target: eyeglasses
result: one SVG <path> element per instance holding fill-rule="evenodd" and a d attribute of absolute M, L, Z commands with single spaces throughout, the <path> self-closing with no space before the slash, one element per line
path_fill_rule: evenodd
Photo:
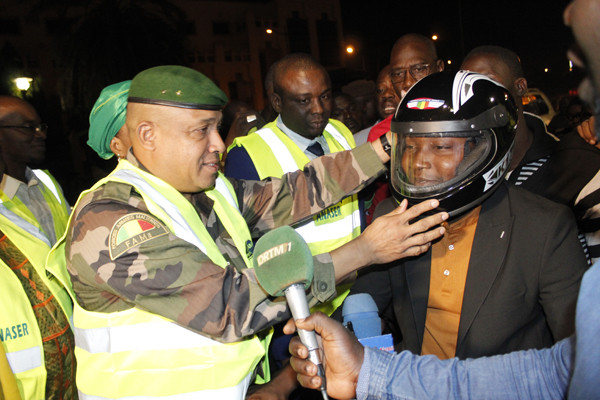
<path fill-rule="evenodd" d="M 6 125 L 8 126 L 0 126 L 0 129 L 4 128 L 9 129 L 16 129 L 26 131 L 31 134 L 37 133 L 41 132 L 46 133 L 48 129 L 48 125 L 45 123 L 42 123 L 38 124 L 33 124 L 14 126 Z"/>
<path fill-rule="evenodd" d="M 394 69 L 390 72 L 390 76 L 393 83 L 400 83 L 405 80 L 407 71 L 408 71 L 415 80 L 419 80 L 423 78 L 429 74 L 430 68 L 432 64 L 423 63 L 411 65 L 408 69 Z"/>

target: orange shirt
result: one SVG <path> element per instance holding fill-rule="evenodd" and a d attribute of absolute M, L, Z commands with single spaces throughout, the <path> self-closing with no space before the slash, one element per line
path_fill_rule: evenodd
<path fill-rule="evenodd" d="M 446 225 L 446 234 L 432 246 L 432 257 L 430 275 L 430 283 L 425 328 L 421 354 L 433 354 L 442 359 L 455 357 L 457 339 L 461 313 L 464 291 L 473 241 L 481 206 L 473 210 L 458 220 Z"/>

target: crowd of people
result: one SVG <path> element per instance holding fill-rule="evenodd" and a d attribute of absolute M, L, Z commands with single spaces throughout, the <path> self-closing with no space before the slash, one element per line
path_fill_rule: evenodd
<path fill-rule="evenodd" d="M 335 91 L 327 70 L 310 54 L 290 53 L 271 65 L 264 81 L 268 107 L 260 112 L 238 99 L 230 99 L 207 75 L 183 65 L 152 66 L 123 82 L 108 82 L 90 111 L 88 144 L 102 160 L 116 156 L 118 166 L 69 204 L 52 173 L 36 168 L 44 159 L 47 127 L 31 104 L 17 97 L 0 94 L 0 298 L 5 306 L 0 318 L 0 399 L 63 399 L 178 398 L 274 400 L 321 398 L 323 385 L 332 398 L 475 398 L 600 399 L 596 384 L 600 355 L 594 343 L 600 318 L 595 302 L 600 276 L 600 152 L 596 144 L 600 129 L 594 116 L 600 112 L 600 0 L 573 0 L 563 14 L 578 43 L 568 56 L 589 71 L 577 101 L 569 98 L 554 135 L 540 118 L 524 111 L 522 97 L 528 88 L 519 57 L 513 50 L 491 45 L 473 48 L 456 71 L 446 71 L 432 40 L 416 32 L 399 36 L 376 80 L 352 82 Z M 282 226 L 292 226 L 308 245 L 311 270 L 307 300 L 313 316 L 293 322 L 285 298 L 270 296 L 255 271 L 255 244 L 265 233 Z M 369 294 L 378 307 L 383 332 L 392 334 L 395 353 L 362 346 L 352 332 L 339 323 L 345 298 L 355 294 Z M 308 350 L 294 334 L 296 328 L 316 331 L 321 339 L 325 376 L 308 358 Z"/>

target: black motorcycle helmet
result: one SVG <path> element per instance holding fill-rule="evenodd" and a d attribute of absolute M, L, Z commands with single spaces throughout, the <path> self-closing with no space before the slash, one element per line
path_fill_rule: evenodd
<path fill-rule="evenodd" d="M 417 82 L 407 93 L 399 105 L 391 124 L 391 129 L 393 133 L 390 180 L 392 192 L 397 201 L 407 198 L 410 205 L 429 199 L 438 199 L 440 203 L 439 211 L 447 211 L 452 217 L 461 214 L 478 205 L 491 195 L 506 175 L 511 160 L 517 121 L 517 106 L 507 89 L 483 75 L 464 71 L 453 72 L 443 72 L 430 75 Z"/>

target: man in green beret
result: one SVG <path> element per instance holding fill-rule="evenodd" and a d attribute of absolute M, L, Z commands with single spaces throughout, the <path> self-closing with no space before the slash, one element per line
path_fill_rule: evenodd
<path fill-rule="evenodd" d="M 141 72 L 131 81 L 125 126 L 132 148 L 113 172 L 79 197 L 63 243 L 54 250 L 66 252 L 66 269 L 53 270 L 59 279 L 72 282 L 78 367 L 77 378 L 79 392 L 92 398 L 153 397 L 244 399 L 249 383 L 268 380 L 268 370 L 263 362 L 269 338 L 269 326 L 290 317 L 284 300 L 270 298 L 259 286 L 252 268 L 253 240 L 270 229 L 306 218 L 365 186 L 385 170 L 382 162 L 389 158 L 382 148 L 369 145 L 315 160 L 304 169 L 277 179 L 257 181 L 229 180 L 219 173 L 220 156 L 225 149 L 217 129 L 227 97 L 210 79 L 195 70 L 179 66 L 158 66 Z M 313 304 L 333 296 L 335 284 L 360 267 L 420 253 L 444 231 L 437 226 L 446 214 L 435 214 L 412 225 L 408 222 L 437 205 L 428 202 L 406 211 L 406 204 L 342 248 L 315 258 L 315 282 L 310 297 Z M 389 241 L 377 236 L 384 229 Z"/>

